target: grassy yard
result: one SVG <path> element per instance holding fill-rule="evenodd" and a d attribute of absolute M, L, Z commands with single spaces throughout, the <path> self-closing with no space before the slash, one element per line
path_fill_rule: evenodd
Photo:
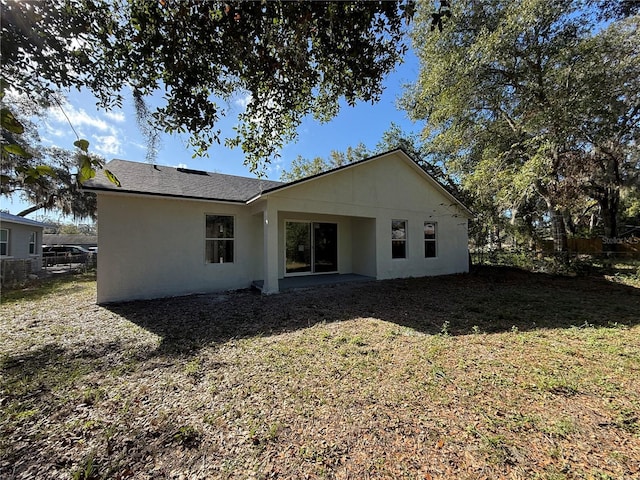
<path fill-rule="evenodd" d="M 545 479 L 640 479 L 640 288 L 601 278 L 547 276 L 503 268 L 484 268 L 471 275 L 378 282 L 328 287 L 264 297 L 248 291 L 96 307 L 94 278 L 68 277 L 35 289 L 4 293 L 0 310 L 0 478 L 145 479 L 272 478 Z"/>

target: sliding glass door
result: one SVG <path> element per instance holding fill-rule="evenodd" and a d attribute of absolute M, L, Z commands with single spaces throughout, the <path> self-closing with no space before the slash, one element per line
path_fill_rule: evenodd
<path fill-rule="evenodd" d="M 285 227 L 286 257 L 286 266 L 285 273 L 288 275 L 338 272 L 337 256 L 337 224 L 333 223 L 293 221 L 287 221 Z"/>
<path fill-rule="evenodd" d="M 333 223 L 313 223 L 313 229 L 314 233 L 313 238 L 314 242 L 313 257 L 314 273 L 336 272 L 338 270 L 337 259 L 337 224 Z"/>
<path fill-rule="evenodd" d="M 286 222 L 286 273 L 290 274 L 311 273 L 312 269 L 311 250 L 311 223 L 305 222 Z"/>

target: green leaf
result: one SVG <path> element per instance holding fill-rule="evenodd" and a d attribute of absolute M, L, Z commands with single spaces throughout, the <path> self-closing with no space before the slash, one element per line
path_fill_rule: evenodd
<path fill-rule="evenodd" d="M 121 183 L 113 173 L 107 169 L 105 169 L 104 172 L 105 175 L 111 183 L 115 184 L 117 187 L 121 187 Z"/>
<path fill-rule="evenodd" d="M 96 173 L 95 169 L 91 167 L 87 167 L 89 168 L 83 168 L 79 171 L 77 176 L 78 180 L 79 183 L 82 184 L 91 179 L 95 177 Z"/>
<path fill-rule="evenodd" d="M 26 185 L 33 185 L 37 183 L 38 179 L 38 177 L 32 176 L 27 176 L 23 179 L 23 183 Z"/>
<path fill-rule="evenodd" d="M 24 126 L 18 121 L 10 110 L 6 108 L 2 108 L 0 111 L 0 120 L 1 126 L 10 132 L 18 134 L 24 133 Z"/>
<path fill-rule="evenodd" d="M 91 158 L 87 155 L 80 155 L 79 159 L 80 161 L 80 167 L 77 176 L 78 182 L 81 184 L 85 183 L 88 180 L 95 177 L 96 171 L 92 164 Z"/>
<path fill-rule="evenodd" d="M 17 155 L 24 158 L 28 159 L 32 158 L 32 155 L 28 152 L 21 146 L 17 144 L 5 144 L 4 146 L 3 144 L 3 149 L 7 152 L 11 154 Z"/>
<path fill-rule="evenodd" d="M 74 142 L 74 146 L 78 147 L 79 148 L 84 152 L 88 152 L 89 145 L 89 141 L 88 141 L 85 139 L 78 139 L 78 140 Z"/>
<path fill-rule="evenodd" d="M 51 166 L 47 165 L 39 165 L 35 167 L 35 169 L 40 176 L 45 175 L 52 177 L 56 177 L 57 176 L 55 172 Z"/>
<path fill-rule="evenodd" d="M 81 171 L 82 169 L 91 168 L 92 166 L 92 162 L 91 158 L 87 155 L 83 155 L 85 154 L 79 156 L 80 166 Z"/>

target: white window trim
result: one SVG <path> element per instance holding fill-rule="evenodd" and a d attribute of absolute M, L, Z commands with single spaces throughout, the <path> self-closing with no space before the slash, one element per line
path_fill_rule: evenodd
<path fill-rule="evenodd" d="M 30 256 L 34 257 L 38 256 L 37 240 L 38 236 L 37 235 L 37 231 L 31 231 L 29 238 L 28 248 Z M 33 245 L 33 252 L 31 252 L 31 245 Z M 32 240 L 33 237 L 33 242 Z"/>
<path fill-rule="evenodd" d="M 0 243 L 2 243 L 6 244 L 6 255 L 0 255 L 4 258 L 12 258 L 10 254 L 10 229 L 6 228 L 2 228 L 0 231 L 5 231 L 6 233 L 6 241 L 1 241 L 0 239 Z"/>
<path fill-rule="evenodd" d="M 424 239 L 424 229 L 423 232 L 423 248 L 425 248 L 427 242 L 432 242 L 435 246 L 435 255 L 431 257 L 427 257 L 425 251 L 424 256 L 425 259 L 431 259 L 438 258 L 439 249 L 438 245 L 439 241 L 439 231 L 438 222 L 432 221 L 425 221 L 424 224 L 433 224 L 435 229 L 435 239 Z"/>
<path fill-rule="evenodd" d="M 206 213 L 204 220 L 204 261 L 206 265 L 213 265 L 236 264 L 236 216 L 231 214 L 217 213 Z M 227 217 L 231 217 L 233 220 L 233 230 L 234 234 L 232 238 L 208 237 L 206 236 L 207 220 L 208 216 Z M 233 241 L 233 258 L 231 262 L 209 262 L 207 256 L 207 242 L 214 240 Z"/>
<path fill-rule="evenodd" d="M 395 218 L 391 220 L 391 244 L 392 248 L 391 253 L 391 259 L 394 261 L 403 261 L 409 259 L 409 246 L 408 242 L 409 230 L 409 223 L 407 219 L 401 219 Z M 400 240 L 393 238 L 393 222 L 404 222 L 405 230 L 405 238 Z M 405 256 L 401 257 L 393 258 L 393 241 L 403 241 L 405 245 Z"/>

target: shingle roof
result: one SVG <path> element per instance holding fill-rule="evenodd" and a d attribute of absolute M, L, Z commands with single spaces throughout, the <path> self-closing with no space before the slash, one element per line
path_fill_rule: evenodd
<path fill-rule="evenodd" d="M 242 203 L 250 203 L 263 196 L 303 183 L 333 174 L 341 170 L 353 168 L 397 152 L 447 197 L 460 206 L 471 218 L 473 213 L 450 192 L 416 163 L 401 147 L 377 155 L 324 172 L 287 183 L 186 169 L 115 159 L 107 163 L 106 168 L 112 172 L 121 183 L 121 188 L 114 185 L 100 172 L 91 180 L 83 184 L 86 189 L 94 191 L 108 191 L 205 200 Z"/>
<path fill-rule="evenodd" d="M 9 222 L 16 223 L 29 226 L 40 227 L 47 227 L 48 225 L 44 223 L 33 220 L 23 217 L 11 214 L 4 212 L 0 212 L 0 223 L 5 222 Z"/>
<path fill-rule="evenodd" d="M 49 234 L 45 233 L 43 236 L 43 244 L 50 245 L 97 245 L 98 241 L 98 235 L 74 234 Z"/>
<path fill-rule="evenodd" d="M 112 191 L 186 198 L 236 202 L 245 202 L 266 190 L 283 184 L 280 182 L 179 168 L 115 159 L 107 163 L 105 168 L 111 171 L 121 183 L 121 188 L 114 185 L 100 172 L 92 179 L 84 184 L 85 188 L 96 191 Z"/>

